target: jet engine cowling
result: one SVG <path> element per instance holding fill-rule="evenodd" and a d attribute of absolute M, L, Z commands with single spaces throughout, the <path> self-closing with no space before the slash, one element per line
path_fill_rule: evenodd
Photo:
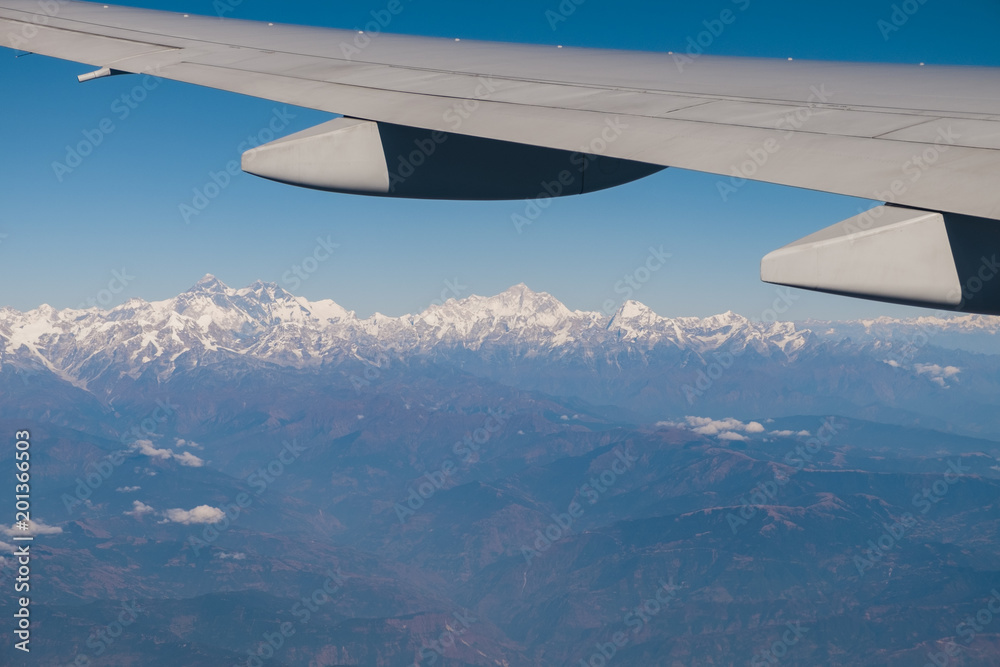
<path fill-rule="evenodd" d="M 621 185 L 661 171 L 661 166 L 603 156 L 540 147 L 351 118 L 339 118 L 245 152 L 241 161 L 244 172 L 291 185 L 332 192 L 416 199 L 460 200 L 512 200 L 585 194 Z"/>

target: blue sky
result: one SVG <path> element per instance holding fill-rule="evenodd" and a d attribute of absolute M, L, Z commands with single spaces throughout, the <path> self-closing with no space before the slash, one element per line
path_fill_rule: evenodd
<path fill-rule="evenodd" d="M 265 279 L 311 299 L 330 298 L 362 315 L 415 313 L 445 295 L 494 294 L 518 282 L 553 294 L 573 309 L 599 310 L 621 298 L 614 287 L 661 246 L 672 258 L 632 296 L 665 316 L 709 315 L 729 310 L 760 318 L 777 298 L 776 288 L 759 283 L 759 259 L 770 250 L 862 211 L 870 202 L 752 182 L 723 203 L 714 176 L 671 169 L 637 183 L 606 192 L 556 201 L 536 223 L 519 234 L 510 220 L 524 202 L 464 203 L 372 199 L 306 191 L 240 174 L 205 211 L 186 224 L 179 208 L 240 153 L 239 145 L 265 128 L 276 112 L 288 115 L 288 134 L 321 122 L 329 115 L 163 80 L 127 113 L 115 101 L 140 82 L 136 77 L 116 77 L 81 85 L 74 78 L 88 67 L 33 55 L 15 59 L 14 52 L 0 49 L 0 87 L 3 96 L 0 151 L 0 304 L 26 310 L 44 303 L 71 308 L 93 300 L 112 306 L 134 296 L 154 301 L 178 294 L 209 272 L 234 287 Z M 848 0 L 832 3 L 773 0 L 749 0 L 750 6 L 706 51 L 716 55 L 1000 66 L 1000 46 L 994 34 L 1000 20 L 997 0 L 909 0 L 916 10 L 902 28 L 885 38 L 877 23 L 892 16 L 894 2 Z M 392 32 L 587 47 L 679 51 L 732 1 L 685 2 L 587 0 L 553 30 L 545 10 L 558 10 L 560 2 L 412 0 L 391 25 Z M 368 0 L 281 3 L 274 0 L 242 0 L 230 17 L 346 28 L 362 27 L 387 2 Z M 799 292 L 785 319 L 920 314 L 924 311 Z M 66 159 L 66 147 L 109 120 L 115 128 L 74 171 L 57 176 L 52 164 Z M 339 246 L 305 281 L 284 278 L 316 250 L 320 238 Z M 135 6 L 208 14 L 217 12 L 209 0 L 127 2 Z"/>

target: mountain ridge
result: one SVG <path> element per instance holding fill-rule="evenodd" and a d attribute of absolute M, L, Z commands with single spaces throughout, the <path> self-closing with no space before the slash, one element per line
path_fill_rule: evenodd
<path fill-rule="evenodd" d="M 662 401 L 679 397 L 688 403 L 737 400 L 752 395 L 763 401 L 769 384 L 778 380 L 798 387 L 795 410 L 807 410 L 818 377 L 842 377 L 827 390 L 848 399 L 861 411 L 863 401 L 897 403 L 899 391 L 918 391 L 931 406 L 939 397 L 934 392 L 965 388 L 967 405 L 993 386 L 986 376 L 968 374 L 977 362 L 966 353 L 942 350 L 935 346 L 960 338 L 976 338 L 986 354 L 995 355 L 1000 319 L 974 316 L 845 322 L 758 322 L 729 311 L 712 317 L 663 317 L 638 301 L 625 301 L 613 315 L 569 309 L 552 295 L 518 284 L 492 297 L 472 296 L 432 305 L 421 313 L 394 317 L 377 314 L 363 319 L 331 300 L 310 301 L 261 280 L 235 290 L 209 274 L 188 290 L 171 299 L 149 302 L 136 298 L 112 309 L 59 310 L 46 305 L 25 313 L 0 308 L 0 371 L 44 368 L 60 380 L 103 400 L 122 389 L 122 382 L 159 386 L 175 375 L 199 368 L 214 368 L 237 374 L 265 367 L 367 375 L 394 363 L 435 363 L 518 387 L 608 404 L 621 399 L 653 416 Z M 866 368 L 871 381 L 862 382 L 861 367 Z"/>

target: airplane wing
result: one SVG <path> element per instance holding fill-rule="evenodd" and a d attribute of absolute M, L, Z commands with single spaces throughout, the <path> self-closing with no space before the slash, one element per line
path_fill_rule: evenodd
<path fill-rule="evenodd" d="M 881 212 L 844 222 L 834 233 L 793 244 L 766 257 L 761 274 L 767 281 L 869 298 L 991 313 L 1000 309 L 1000 280 L 983 280 L 977 256 L 982 247 L 996 247 L 1000 202 L 1000 69 L 752 59 L 564 48 L 389 35 L 376 20 L 363 32 L 244 21 L 64 0 L 0 0 L 0 46 L 85 63 L 99 69 L 80 80 L 120 73 L 143 73 L 343 115 L 335 120 L 250 151 L 242 158 L 245 171 L 293 185 L 369 195 L 454 199 L 525 199 L 590 192 L 637 179 L 669 166 L 719 174 L 719 194 L 725 199 L 749 179 L 882 201 Z M 977 275 L 984 286 L 970 291 L 967 281 Z M 883 257 L 883 247 L 895 248 L 894 257 Z"/>

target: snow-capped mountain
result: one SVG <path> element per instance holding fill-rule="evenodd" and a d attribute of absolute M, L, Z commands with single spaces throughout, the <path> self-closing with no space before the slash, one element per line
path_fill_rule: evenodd
<path fill-rule="evenodd" d="M 258 282 L 243 289 L 231 289 L 209 274 L 188 291 L 170 300 L 149 303 L 136 298 L 112 310 L 56 310 L 46 305 L 25 314 L 9 309 L 0 310 L 0 338 L 4 362 L 19 359 L 40 363 L 61 377 L 82 388 L 108 371 L 136 376 L 153 367 L 161 378 L 180 368 L 237 355 L 283 366 L 307 367 L 349 358 L 371 359 L 386 355 L 402 357 L 455 348 L 469 350 L 508 348 L 532 355 L 627 348 L 648 349 L 666 346 L 703 353 L 722 348 L 741 351 L 750 347 L 763 354 L 775 353 L 790 357 L 806 345 L 812 334 L 789 323 L 759 324 L 732 313 L 705 319 L 661 317 L 639 302 L 628 301 L 610 318 L 599 313 L 572 311 L 550 295 L 518 285 L 494 297 L 473 296 L 436 305 L 419 314 L 393 318 L 377 314 L 364 320 L 330 300 L 312 302 L 288 293 L 276 285 Z"/>
<path fill-rule="evenodd" d="M 850 338 L 858 341 L 873 340 L 917 345 L 932 344 L 938 347 L 960 349 L 988 354 L 997 354 L 1000 350 L 1000 318 L 981 315 L 960 315 L 950 316 L 931 315 L 908 319 L 882 317 L 873 319 L 837 322 L 808 321 L 803 324 L 819 336 L 826 339 L 839 340 Z"/>
<path fill-rule="evenodd" d="M 699 412 L 751 418 L 760 414 L 842 414 L 959 428 L 973 432 L 1000 431 L 1000 424 L 989 398 L 1000 391 L 999 319 L 987 318 L 922 319 L 915 321 L 768 323 L 753 321 L 731 312 L 703 319 L 662 317 L 639 302 L 625 302 L 613 316 L 571 310 L 552 296 L 518 285 L 492 297 L 473 296 L 432 306 L 420 314 L 392 318 L 378 314 L 365 319 L 329 300 L 311 302 L 265 282 L 234 290 L 210 275 L 173 299 L 151 303 L 135 299 L 111 310 L 55 310 L 47 305 L 26 313 L 0 309 L 0 377 L 38 377 L 49 389 L 20 397 L 11 383 L 7 395 L 17 406 L 48 391 L 84 392 L 104 406 L 162 391 L 199 395 L 201 384 L 253 386 L 266 393 L 278 382 L 306 383 L 320 392 L 339 387 L 355 393 L 376 379 L 385 392 L 450 373 L 544 395 L 570 397 L 653 420 Z M 984 348 L 974 352 L 950 341 L 972 339 Z M 974 325 L 975 332 L 955 332 Z"/>

